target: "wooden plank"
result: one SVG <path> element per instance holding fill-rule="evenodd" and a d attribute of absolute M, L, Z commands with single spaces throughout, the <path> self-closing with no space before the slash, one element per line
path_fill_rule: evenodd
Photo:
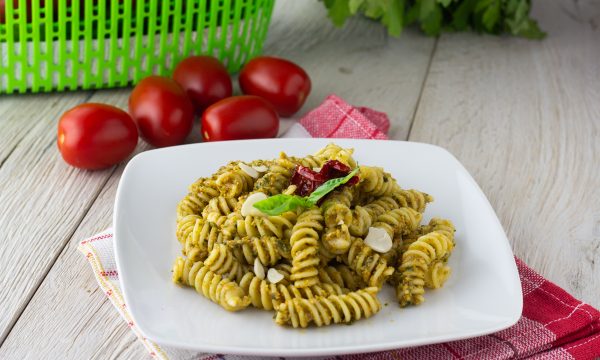
<path fill-rule="evenodd" d="M 388 39 L 380 27 L 365 19 L 358 19 L 343 30 L 332 28 L 320 4 L 311 2 L 278 1 L 266 53 L 276 54 L 297 61 L 312 75 L 315 91 L 302 111 L 315 107 L 329 92 L 335 92 L 352 102 L 358 102 L 393 112 L 393 138 L 405 138 L 423 80 L 434 40 L 408 32 L 401 40 Z M 97 356 L 106 357 L 139 358 L 145 355 L 145 351 L 116 312 L 97 290 L 97 286 L 90 269 L 76 249 L 80 240 L 110 225 L 115 191 L 121 168 L 111 177 L 84 219 L 75 232 L 0 349 L 0 358 L 26 358 L 31 348 L 49 358 L 88 358 Z M 126 91 L 106 102 L 124 104 Z M 59 228 L 63 229 L 74 222 L 64 219 Z M 186 357 L 189 352 L 178 352 L 176 356 Z M 79 184 L 71 184 L 71 189 L 79 189 Z M 288 41 L 290 34 L 295 34 L 294 41 Z M 383 75 L 394 73 L 395 79 Z M 341 60 L 335 57 L 336 50 L 341 56 Z M 192 138 L 197 140 L 197 130 Z M 372 52 L 379 56 L 367 56 Z"/>
<path fill-rule="evenodd" d="M 21 107 L 24 114 L 31 117 L 22 121 L 34 124 L 20 141 L 0 168 L 0 202 L 3 207 L 0 217 L 0 281 L 3 285 L 0 291 L 0 337 L 2 341 L 74 231 L 112 172 L 112 169 L 94 172 L 78 170 L 70 167 L 63 162 L 56 148 L 56 122 L 59 114 L 88 97 L 84 94 L 63 95 L 64 100 L 59 100 L 54 96 L 48 97 L 45 104 L 42 96 L 31 104 L 41 106 L 37 112 L 31 109 L 20 99 L 15 99 L 15 106 Z M 114 103 L 121 106 L 125 105 L 123 91 L 109 91 L 95 94 L 89 101 Z M 14 112 L 13 117 L 19 116 Z"/>
<path fill-rule="evenodd" d="M 541 42 L 465 34 L 443 36 L 439 41 L 409 140 L 433 143 L 450 149 L 473 175 L 489 198 L 507 233 L 516 255 L 542 274 L 577 297 L 597 307 L 600 303 L 600 181 L 598 166 L 600 162 L 600 53 L 598 26 L 600 22 L 600 2 L 556 1 L 536 3 L 533 15 L 549 33 L 547 39 Z"/>
<path fill-rule="evenodd" d="M 141 358 L 145 353 L 143 348 L 118 314 L 106 296 L 98 287 L 93 274 L 86 260 L 76 248 L 82 238 L 111 226 L 112 208 L 118 181 L 123 167 L 120 167 L 107 183 L 78 229 L 60 255 L 55 265 L 49 273 L 0 350 L 0 358 L 29 358 L 43 352 L 45 358 L 90 358 L 94 357 L 111 358 L 126 354 L 133 355 L 129 358 Z M 28 343 L 36 346 L 21 346 Z"/>

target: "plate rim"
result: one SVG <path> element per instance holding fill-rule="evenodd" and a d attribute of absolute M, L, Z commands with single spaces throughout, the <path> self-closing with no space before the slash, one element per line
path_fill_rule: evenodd
<path fill-rule="evenodd" d="M 384 342 L 366 345 L 354 345 L 339 347 L 309 348 L 299 349 L 277 348 L 255 348 L 243 346 L 230 345 L 226 346 L 205 344 L 198 346 L 165 338 L 143 327 L 144 322 L 134 308 L 128 306 L 128 311 L 141 334 L 150 340 L 162 345 L 172 346 L 178 348 L 211 353 L 258 356 L 294 356 L 299 357 L 320 356 L 365 353 L 390 350 L 416 346 L 431 345 L 451 341 L 462 340 L 486 335 L 506 329 L 517 323 L 522 314 L 523 304 L 522 289 L 516 261 L 510 263 L 511 276 L 517 280 L 513 284 L 518 293 L 514 314 L 506 322 L 481 330 L 464 332 L 458 335 L 448 334 L 404 341 Z M 444 153 L 456 163 L 462 170 L 477 191 L 477 195 L 484 200 L 485 205 L 492 214 L 497 227 L 501 230 L 504 246 L 514 258 L 514 254 L 505 231 L 494 209 L 482 189 L 462 163 L 449 151 L 441 146 L 421 142 L 398 140 L 344 139 L 318 138 L 276 138 L 272 139 L 237 140 L 227 141 L 228 145 L 270 142 L 279 143 L 289 142 L 324 141 L 335 142 L 339 140 L 355 143 L 402 143 L 428 147 Z M 147 157 L 158 152 L 170 152 L 179 151 L 183 148 L 202 147 L 216 143 L 194 143 L 144 151 L 134 156 L 127 164 L 119 180 L 114 203 L 113 215 L 115 260 L 119 274 L 123 274 L 122 258 L 120 242 L 119 205 L 123 198 L 123 184 L 127 178 L 127 174 Z M 125 304 L 131 304 L 129 293 L 125 284 L 124 276 L 120 276 L 121 291 Z"/>

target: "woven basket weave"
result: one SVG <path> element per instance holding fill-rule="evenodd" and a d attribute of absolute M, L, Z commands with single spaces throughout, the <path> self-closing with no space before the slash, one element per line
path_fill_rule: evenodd
<path fill-rule="evenodd" d="M 5 13 L 0 14 L 0 93 L 39 92 L 118 87 L 134 84 L 149 74 L 169 75 L 181 59 L 192 54 L 211 54 L 222 60 L 230 72 L 236 72 L 248 59 L 260 53 L 269 25 L 274 0 L 54 0 L 7 0 Z"/>

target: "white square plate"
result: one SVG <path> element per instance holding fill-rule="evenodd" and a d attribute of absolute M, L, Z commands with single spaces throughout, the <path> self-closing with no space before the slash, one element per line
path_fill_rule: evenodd
<path fill-rule="evenodd" d="M 229 313 L 199 295 L 192 289 L 175 286 L 171 281 L 171 270 L 174 259 L 180 254 L 180 246 L 175 237 L 176 204 L 186 195 L 188 186 L 198 178 L 212 174 L 216 169 L 230 161 L 277 157 L 280 151 L 299 156 L 310 154 L 329 143 L 332 139 L 272 139 L 267 140 L 216 142 L 165 148 L 141 153 L 129 162 L 119 183 L 114 214 L 117 263 L 126 303 L 139 329 L 149 338 L 161 344 L 217 353 L 281 356 L 309 356 L 367 352 L 456 340 L 495 332 L 513 325 L 520 317 L 522 309 L 522 293 L 514 258 L 502 227 L 490 204 L 472 177 L 453 155 L 438 146 L 410 142 L 336 139 L 334 143 L 355 149 L 354 157 L 360 164 L 382 166 L 395 177 L 403 188 L 415 188 L 435 196 L 435 203 L 429 204 L 423 222 L 436 215 L 453 221 L 456 227 L 456 248 L 450 260 L 453 273 L 443 289 L 427 292 L 423 305 L 401 309 L 388 285 L 379 295 L 384 308 L 373 317 L 353 324 L 295 330 L 275 325 L 271 312 L 253 309 L 235 313 Z"/>

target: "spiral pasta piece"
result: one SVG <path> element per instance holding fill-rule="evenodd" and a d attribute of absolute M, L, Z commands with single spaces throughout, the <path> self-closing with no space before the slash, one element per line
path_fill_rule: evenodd
<path fill-rule="evenodd" d="M 373 221 L 380 215 L 386 212 L 400 207 L 398 203 L 390 196 L 383 196 L 377 198 L 370 202 L 364 205 L 364 209 L 368 212 L 371 217 L 372 221 Z"/>
<path fill-rule="evenodd" d="M 322 167 L 322 166 L 326 160 L 323 158 L 316 157 L 312 155 L 310 155 L 303 157 L 299 157 L 289 156 L 283 152 L 280 156 L 280 158 L 289 160 L 295 164 L 314 169 Z"/>
<path fill-rule="evenodd" d="M 210 223 L 199 217 L 193 218 L 194 223 L 192 227 L 188 226 L 186 229 L 188 232 L 182 252 L 183 254 L 188 256 L 191 251 L 195 248 L 195 255 L 197 260 L 204 260 L 216 244 L 220 243 L 224 243 L 228 240 L 220 230 L 215 225 Z M 192 219 L 190 216 L 190 223 Z M 188 217 L 185 218 L 187 221 Z"/>
<path fill-rule="evenodd" d="M 288 283 L 282 281 L 274 285 L 267 280 L 258 278 L 252 273 L 246 273 L 242 278 L 239 284 L 244 291 L 249 296 L 252 306 L 259 309 L 270 310 L 276 309 L 282 303 L 293 298 L 302 298 L 309 299 L 318 296 L 326 296 L 336 294 L 343 294 L 344 290 L 341 287 L 329 284 L 316 284 L 309 287 L 302 288 L 298 288 Z"/>
<path fill-rule="evenodd" d="M 454 243 L 454 238 L 455 228 L 451 221 L 445 219 L 439 218 L 432 218 L 429 223 L 427 227 L 427 232 L 435 231 L 439 232 L 443 234 L 447 237 Z"/>
<path fill-rule="evenodd" d="M 255 237 L 274 236 L 281 239 L 289 239 L 291 235 L 291 231 L 296 220 L 296 215 L 292 211 L 275 216 L 255 216 L 249 215 L 245 217 L 238 213 L 232 218 L 236 220 L 236 232 L 239 237 L 246 237 L 248 236 Z"/>
<path fill-rule="evenodd" d="M 311 299 L 294 298 L 287 300 L 278 307 L 275 319 L 276 323 L 283 325 L 290 325 L 295 328 L 305 328 L 312 324 L 319 327 L 332 324 L 345 323 L 350 323 L 365 318 L 369 318 L 381 309 L 381 305 L 376 296 L 378 288 L 374 287 L 370 287 L 360 290 L 341 295 L 332 295 L 325 297 L 319 297 Z"/>
<path fill-rule="evenodd" d="M 375 199 L 364 206 L 357 205 L 354 209 L 352 222 L 349 228 L 351 235 L 359 237 L 363 237 L 367 235 L 369 227 L 376 221 L 377 217 L 391 210 L 399 208 L 398 204 L 391 196 L 384 196 Z"/>
<path fill-rule="evenodd" d="M 177 215 L 177 219 L 180 219 L 186 216 L 191 215 L 199 214 L 202 210 L 203 206 L 205 205 L 202 200 L 192 193 L 188 193 L 178 204 L 176 209 Z"/>
<path fill-rule="evenodd" d="M 327 252 L 334 255 L 341 255 L 347 252 L 350 246 L 351 242 L 351 236 L 348 228 L 345 224 L 341 224 L 326 229 L 321 241 L 322 248 Z"/>
<path fill-rule="evenodd" d="M 323 244 L 322 241 L 319 247 L 319 253 L 318 255 L 320 260 L 320 264 L 324 265 L 328 263 L 332 260 L 337 258 L 337 255 L 328 250 Z"/>
<path fill-rule="evenodd" d="M 329 160 L 336 160 L 341 162 L 353 169 L 357 166 L 356 162 L 352 157 L 354 150 L 352 149 L 346 149 L 339 146 L 333 143 L 331 143 L 326 146 L 318 151 L 313 155 L 314 158 L 322 160 L 323 163 Z"/>
<path fill-rule="evenodd" d="M 352 212 L 350 209 L 353 197 L 353 190 L 349 187 L 342 187 L 342 188 L 334 191 L 327 196 L 321 206 L 326 226 L 329 227 L 333 227 L 342 223 L 348 226 L 352 223 Z"/>
<path fill-rule="evenodd" d="M 244 274 L 248 271 L 248 267 L 239 262 L 233 255 L 230 249 L 224 244 L 216 244 L 210 252 L 208 256 L 204 261 L 204 265 L 209 267 L 210 270 L 225 277 L 239 282 Z"/>
<path fill-rule="evenodd" d="M 392 192 L 391 197 L 398 203 L 400 207 L 408 207 L 413 209 L 419 212 L 423 213 L 427 204 L 433 201 L 433 197 L 428 194 L 421 192 L 417 190 L 403 190 L 398 187 Z"/>
<path fill-rule="evenodd" d="M 451 268 L 447 265 L 445 261 L 434 261 L 428 268 L 424 278 L 425 282 L 425 286 L 432 289 L 437 289 L 442 287 L 451 274 Z"/>
<path fill-rule="evenodd" d="M 227 198 L 222 196 L 218 196 L 210 200 L 207 206 L 202 210 L 202 216 L 206 221 L 215 225 L 219 228 L 225 230 L 224 233 L 229 236 L 233 236 L 235 229 L 235 224 L 230 220 L 233 216 L 232 214 L 238 203 L 238 200 L 234 198 Z"/>
<path fill-rule="evenodd" d="M 178 219 L 187 215 L 194 214 L 201 214 L 202 211 L 212 198 L 216 197 L 220 194 L 218 188 L 214 180 L 205 178 L 201 178 L 191 185 L 189 190 L 189 194 L 181 200 L 177 207 L 177 213 Z"/>
<path fill-rule="evenodd" d="M 319 279 L 322 284 L 336 284 L 341 288 L 345 288 L 354 291 L 366 287 L 365 282 L 351 269 L 347 265 L 341 264 L 334 265 L 336 266 L 330 265 L 326 266 L 320 269 L 319 274 Z"/>
<path fill-rule="evenodd" d="M 273 161 L 273 163 L 269 166 L 269 170 L 254 183 L 254 191 L 260 191 L 270 196 L 281 193 L 289 184 L 292 173 L 295 167 L 295 163 L 285 158 L 280 158 Z"/>
<path fill-rule="evenodd" d="M 319 234 L 323 228 L 323 217 L 319 208 L 314 208 L 303 212 L 298 217 L 297 221 L 293 228 L 290 240 L 292 261 L 292 272 L 291 277 L 296 287 L 302 288 L 314 285 L 318 282 L 318 274 L 319 258 L 318 254 L 319 242 Z"/>
<path fill-rule="evenodd" d="M 450 254 L 454 246 L 453 241 L 442 231 L 434 231 L 420 237 L 420 238 L 409 246 L 408 250 L 403 253 L 401 264 L 399 268 L 400 276 L 400 282 L 396 289 L 396 293 L 400 306 L 417 305 L 424 301 L 424 296 L 425 278 L 432 264 L 436 261 L 446 261 Z"/>
<path fill-rule="evenodd" d="M 417 211 L 407 207 L 391 210 L 379 216 L 373 226 L 384 229 L 392 239 L 398 234 L 407 234 L 416 229 L 419 225 L 423 215 Z"/>
<path fill-rule="evenodd" d="M 352 242 L 348 252 L 342 257 L 343 261 L 365 281 L 368 285 L 368 286 L 380 288 L 387 278 L 394 273 L 394 268 L 389 266 L 384 258 L 379 254 L 374 251 L 359 238 L 352 238 Z"/>
<path fill-rule="evenodd" d="M 234 253 L 236 258 L 241 261 L 245 261 L 248 264 L 253 265 L 257 257 L 263 266 L 271 266 L 276 265 L 281 258 L 291 258 L 291 251 L 289 243 L 277 237 L 273 236 L 253 237 L 251 236 L 240 239 L 236 239 L 228 242 L 228 245 L 234 249 Z"/>
<path fill-rule="evenodd" d="M 419 226 L 418 228 L 408 234 L 404 235 L 402 239 L 402 244 L 399 251 L 400 255 L 406 251 L 410 246 L 413 243 L 420 237 L 424 235 L 433 231 L 438 231 L 443 233 L 448 237 L 454 242 L 454 233 L 455 229 L 453 224 L 449 220 L 438 218 L 432 218 L 428 224 Z"/>
<path fill-rule="evenodd" d="M 391 195 L 398 187 L 397 183 L 389 173 L 385 172 L 382 168 L 378 167 L 360 166 L 360 180 L 361 178 L 360 186 L 361 190 L 366 194 L 374 196 L 382 196 Z"/>
<path fill-rule="evenodd" d="M 193 231 L 197 220 L 202 218 L 198 215 L 194 214 L 189 214 L 179 219 L 176 224 L 176 236 L 178 240 L 181 244 L 185 246 L 185 244 L 188 238 Z"/>
<path fill-rule="evenodd" d="M 365 236 L 368 232 L 368 230 L 372 223 L 372 218 L 368 211 L 364 207 L 356 206 L 352 212 L 352 219 L 351 223 L 349 227 L 349 231 L 351 235 L 361 237 Z"/>
<path fill-rule="evenodd" d="M 239 168 L 237 164 L 236 167 L 221 174 L 216 180 L 217 185 L 221 195 L 230 198 L 236 197 L 245 192 L 247 192 L 253 189 L 255 179 Z"/>
<path fill-rule="evenodd" d="M 234 282 L 226 278 L 224 278 L 212 271 L 200 261 L 198 261 L 189 266 L 182 257 L 178 257 L 175 262 L 173 269 L 173 280 L 176 284 L 191 286 L 195 288 L 197 292 L 229 311 L 238 311 L 250 306 L 250 298 L 245 294 L 243 289 Z"/>

